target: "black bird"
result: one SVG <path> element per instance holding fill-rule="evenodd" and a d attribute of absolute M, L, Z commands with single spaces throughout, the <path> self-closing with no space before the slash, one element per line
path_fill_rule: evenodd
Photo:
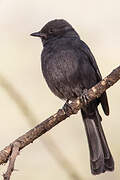
<path fill-rule="evenodd" d="M 43 45 L 43 50 L 41 55 L 42 67 L 42 71 L 45 79 L 49 87 L 53 93 L 57 96 L 62 99 L 68 100 L 72 100 L 78 97 L 80 97 L 85 90 L 90 88 L 99 82 L 102 78 L 94 57 L 91 51 L 87 45 L 80 38 L 78 34 L 72 26 L 66 21 L 62 19 L 58 19 L 48 22 L 40 31 L 30 34 L 33 36 L 40 37 L 42 41 Z M 109 116 L 109 109 L 107 97 L 106 93 L 103 93 L 100 98 L 97 98 L 81 110 L 82 115 L 88 141 L 90 154 L 90 161 L 91 171 L 94 175 L 102 173 L 106 171 L 114 171 L 114 162 L 109 148 L 105 137 L 101 123 L 102 118 L 99 113 L 97 106 L 101 103 L 104 113 Z"/>

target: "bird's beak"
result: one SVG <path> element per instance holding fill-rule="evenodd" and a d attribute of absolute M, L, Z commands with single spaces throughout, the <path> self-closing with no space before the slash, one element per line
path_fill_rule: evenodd
<path fill-rule="evenodd" d="M 29 35 L 42 38 L 44 38 L 46 39 L 47 38 L 46 34 L 39 31 L 40 32 L 35 32 Z"/>

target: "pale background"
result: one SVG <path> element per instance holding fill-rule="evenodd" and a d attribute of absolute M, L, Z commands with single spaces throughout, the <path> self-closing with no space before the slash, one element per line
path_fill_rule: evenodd
<path fill-rule="evenodd" d="M 41 122 L 54 113 L 63 105 L 63 102 L 53 95 L 48 88 L 42 75 L 40 67 L 40 55 L 42 48 L 40 40 L 29 36 L 29 34 L 41 28 L 47 21 L 57 18 L 63 18 L 70 22 L 80 35 L 83 40 L 89 45 L 96 59 L 102 73 L 103 77 L 110 73 L 113 69 L 119 65 L 120 59 L 120 0 L 103 0 L 99 1 L 93 0 L 92 1 L 86 0 L 60 0 L 62 1 L 52 0 L 48 1 L 34 0 L 0 0 L 0 72 L 14 87 L 22 96 L 34 113 L 38 118 L 38 122 Z M 97 176 L 92 176 L 90 172 L 89 163 L 89 156 L 87 142 L 85 133 L 80 113 L 63 122 L 49 132 L 49 134 L 53 139 L 60 150 L 71 163 L 81 177 L 82 180 L 120 180 L 120 97 L 119 89 L 120 83 L 117 83 L 116 85 L 108 90 L 109 101 L 110 105 L 111 113 L 109 117 L 105 117 L 102 112 L 104 129 L 115 161 L 115 171 L 111 173 L 107 173 Z M 24 149 L 22 151 L 17 159 L 15 166 L 18 171 L 13 173 L 11 180 L 37 180 L 41 179 L 48 180 L 62 180 L 66 180 L 70 179 L 69 175 L 66 172 L 56 161 L 51 155 L 39 138 L 38 140 Z M 25 117 L 5 90 L 0 85 L 0 149 L 31 128 Z M 0 165 L 0 180 L 2 180 L 2 174 L 5 170 L 6 167 Z"/>

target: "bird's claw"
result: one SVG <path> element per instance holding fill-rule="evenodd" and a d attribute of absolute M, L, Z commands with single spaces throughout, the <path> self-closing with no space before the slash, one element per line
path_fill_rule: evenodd
<path fill-rule="evenodd" d="M 89 104 L 88 103 L 88 99 L 89 101 L 88 94 L 87 96 L 88 90 L 86 89 L 84 89 L 82 95 L 80 97 L 80 102 L 85 105 Z"/>
<path fill-rule="evenodd" d="M 63 109 L 68 117 L 69 117 L 71 113 L 68 112 L 73 112 L 73 111 L 69 103 L 69 100 L 67 100 L 63 107 Z"/>

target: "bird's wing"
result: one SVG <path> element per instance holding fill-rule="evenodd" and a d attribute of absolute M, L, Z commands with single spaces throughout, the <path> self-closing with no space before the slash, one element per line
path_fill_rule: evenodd
<path fill-rule="evenodd" d="M 80 43 L 80 47 L 81 51 L 82 51 L 88 56 L 90 63 L 93 67 L 96 73 L 98 79 L 98 83 L 101 79 L 102 81 L 102 77 L 98 67 L 95 59 L 90 49 L 85 42 L 81 40 Z"/>
<path fill-rule="evenodd" d="M 81 40 L 80 41 L 80 50 L 84 52 L 87 56 L 90 62 L 90 63 L 94 69 L 95 70 L 98 81 L 98 82 L 102 80 L 102 77 L 98 67 L 95 59 L 91 51 L 87 45 L 86 43 Z M 107 96 L 106 92 L 104 92 L 99 99 L 101 103 L 103 110 L 106 115 L 109 115 L 109 107 L 108 103 Z"/>

